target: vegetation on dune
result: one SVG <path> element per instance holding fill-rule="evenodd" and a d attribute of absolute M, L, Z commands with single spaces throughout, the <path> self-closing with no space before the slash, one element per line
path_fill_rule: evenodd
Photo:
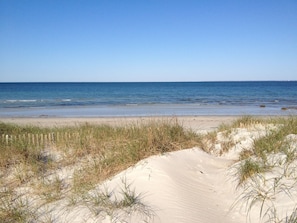
<path fill-rule="evenodd" d="M 0 135 L 1 139 L 0 150 L 0 167 L 1 179 L 0 186 L 3 190 L 9 188 L 14 194 L 18 187 L 31 186 L 34 190 L 33 194 L 44 203 L 52 202 L 68 196 L 71 203 L 81 202 L 83 197 L 100 182 L 135 164 L 139 161 L 150 156 L 196 146 L 200 138 L 191 131 L 187 131 L 175 120 L 158 122 L 152 121 L 146 124 L 135 124 L 122 127 L 114 127 L 106 125 L 93 125 L 89 123 L 73 127 L 51 128 L 43 128 L 32 126 L 21 126 L 10 124 L 0 123 Z M 27 222 L 22 219 L 34 218 L 23 211 L 24 206 L 17 208 L 13 201 L 19 200 L 8 196 L 2 196 L 1 201 L 6 207 L 0 205 L 0 222 Z M 112 207 L 117 208 L 141 204 L 138 197 L 127 185 L 122 192 L 124 200 L 114 201 Z M 54 172 L 71 166 L 73 177 L 72 182 L 66 182 L 57 175 L 53 176 Z M 10 213 L 18 208 L 22 215 L 15 220 Z"/>
<path fill-rule="evenodd" d="M 1 139 L 0 150 L 0 222 L 40 222 L 37 212 L 45 205 L 67 198 L 69 205 L 86 205 L 95 216 L 102 212 L 112 215 L 119 210 L 126 210 L 126 214 L 130 215 L 132 210 L 143 214 L 150 219 L 153 215 L 151 209 L 141 202 L 141 196 L 134 191 L 129 183 L 123 180 L 123 186 L 120 192 L 121 197 L 117 197 L 107 188 L 99 191 L 95 189 L 98 184 L 147 157 L 196 146 L 209 153 L 219 156 L 237 151 L 237 159 L 233 165 L 238 186 L 243 192 L 235 203 L 243 203 L 248 206 L 248 213 L 259 203 L 259 211 L 261 219 L 266 216 L 267 222 L 296 222 L 296 209 L 290 210 L 285 218 L 279 217 L 276 202 L 279 196 L 287 196 L 292 197 L 296 192 L 297 175 L 295 170 L 297 166 L 297 117 L 258 118 L 249 116 L 243 116 L 230 125 L 221 125 L 217 130 L 203 134 L 197 134 L 182 127 L 176 120 L 157 122 L 153 120 L 145 124 L 133 124 L 120 127 L 115 127 L 107 125 L 93 125 L 89 123 L 72 127 L 64 127 L 44 128 L 32 126 L 22 126 L 0 123 L 0 135 Z M 57 173 L 63 169 L 68 169 L 72 176 L 71 180 L 64 179 Z M 40 205 L 32 207 L 31 203 L 26 194 L 34 197 Z M 31 188 L 29 193 L 23 192 L 18 188 Z M 243 148 L 244 140 L 249 146 Z M 245 136 L 239 136 L 243 131 Z M 273 177 L 267 178 L 270 173 Z"/>
<path fill-rule="evenodd" d="M 258 206 L 260 218 L 263 222 L 284 223 L 296 223 L 296 202 L 294 196 L 297 192 L 296 188 L 297 178 L 296 170 L 297 164 L 297 117 L 284 117 L 279 118 L 260 120 L 260 123 L 265 126 L 271 125 L 274 128 L 268 128 L 263 136 L 254 139 L 250 149 L 242 151 L 239 157 L 239 165 L 237 165 L 237 176 L 239 184 L 243 191 L 238 200 L 247 205 L 248 214 Z M 286 216 L 282 216 L 278 201 L 286 199 L 293 204 L 293 209 L 286 210 Z"/>
<path fill-rule="evenodd" d="M 286 223 L 296 222 L 296 208 L 286 210 L 286 217 L 281 217 L 277 201 L 285 198 L 291 201 L 295 207 L 297 206 L 294 195 L 297 191 L 296 187 L 297 181 L 297 175 L 296 171 L 297 165 L 297 116 L 266 118 L 261 118 L 250 116 L 245 116 L 238 119 L 229 125 L 224 124 L 219 126 L 217 130 L 206 134 L 200 140 L 199 145 L 204 151 L 218 156 L 222 156 L 228 153 L 227 157 L 233 156 L 235 160 L 232 169 L 233 176 L 238 183 L 237 189 L 242 191 L 237 201 L 234 202 L 234 206 L 239 205 L 246 205 L 246 209 L 249 215 L 253 211 L 258 210 L 260 216 L 261 222 Z"/>
<path fill-rule="evenodd" d="M 257 173 L 269 171 L 274 167 L 279 165 L 281 161 L 275 162 L 278 160 L 271 160 L 271 157 L 275 155 L 284 156 L 284 161 L 281 165 L 287 164 L 291 162 L 296 161 L 297 157 L 297 144 L 288 138 L 291 135 L 297 135 L 297 117 L 289 117 L 287 118 L 277 118 L 269 120 L 262 121 L 265 123 L 272 123 L 276 128 L 271 129 L 263 136 L 253 140 L 253 146 L 249 151 L 243 150 L 240 155 L 240 159 L 244 166 L 248 167 L 245 171 L 248 175 L 252 172 Z M 246 165 L 246 163 L 251 164 L 250 157 L 254 158 L 253 165 Z M 246 179 L 253 175 L 252 173 L 249 177 L 243 177 Z M 244 175 L 243 173 L 240 174 Z"/>

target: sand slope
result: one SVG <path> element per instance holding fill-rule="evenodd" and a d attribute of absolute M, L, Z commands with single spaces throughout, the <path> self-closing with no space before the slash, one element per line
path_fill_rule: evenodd
<path fill-rule="evenodd" d="M 130 184 L 130 186 L 141 197 L 141 201 L 153 211 L 153 216 L 139 216 L 140 213 L 128 216 L 121 216 L 121 214 L 112 218 L 124 222 L 142 222 L 140 220 L 152 222 L 179 222 L 195 223 L 199 222 L 204 223 L 245 222 L 245 217 L 234 210 L 230 209 L 237 195 L 234 193 L 233 182 L 227 175 L 228 169 L 232 161 L 225 159 L 214 157 L 196 148 L 186 150 L 175 152 L 160 156 L 155 156 L 142 161 L 134 167 L 127 170 L 118 175 L 109 181 L 105 182 L 105 187 L 110 188 L 121 188 L 123 184 L 123 179 Z"/>

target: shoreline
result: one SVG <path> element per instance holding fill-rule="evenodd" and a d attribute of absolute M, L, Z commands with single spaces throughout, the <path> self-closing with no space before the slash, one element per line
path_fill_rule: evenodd
<path fill-rule="evenodd" d="M 73 118 L 80 117 L 88 118 L 105 117 L 142 117 L 151 116 L 155 117 L 172 116 L 242 116 L 246 115 L 259 116 L 284 116 L 297 114 L 297 109 L 290 105 L 286 107 L 281 106 L 279 107 L 272 107 L 264 105 L 259 106 L 239 105 L 226 105 L 222 104 L 218 105 L 183 104 L 158 104 L 142 105 L 133 104 L 129 105 L 98 106 L 80 106 L 48 107 L 0 108 L 0 118 L 7 118 L 22 117 L 27 118 L 34 117 L 49 117 L 53 118 L 58 117 L 69 117 Z"/>

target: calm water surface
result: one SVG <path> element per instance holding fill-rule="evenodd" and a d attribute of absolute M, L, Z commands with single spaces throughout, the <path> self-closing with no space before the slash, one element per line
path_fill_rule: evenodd
<path fill-rule="evenodd" d="M 297 81 L 266 81 L 262 82 L 196 82 L 128 83 L 0 83 L 0 117 L 29 117 L 50 116 L 73 117 L 132 116 L 180 115 L 283 115 L 296 114 L 297 102 Z M 291 108 L 283 111 L 282 108 Z"/>

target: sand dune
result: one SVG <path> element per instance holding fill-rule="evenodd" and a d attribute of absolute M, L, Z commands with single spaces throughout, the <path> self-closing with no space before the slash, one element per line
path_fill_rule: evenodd
<path fill-rule="evenodd" d="M 244 212 L 240 213 L 237 208 L 232 209 L 232 205 L 238 196 L 234 187 L 234 183 L 230 177 L 229 172 L 229 168 L 234 162 L 228 159 L 215 157 L 204 152 L 197 148 L 193 148 L 158 156 L 154 156 L 144 160 L 100 185 L 90 193 L 95 193 L 106 189 L 111 192 L 118 198 L 122 196 L 120 191 L 125 190 L 125 186 L 128 186 L 130 191 L 134 192 L 139 201 L 133 208 L 118 210 L 108 215 L 105 210 L 94 218 L 90 217 L 93 214 L 85 207 L 70 207 L 66 210 L 63 202 L 56 204 L 52 211 L 52 215 L 57 216 L 57 222 L 131 222 L 135 223 L 144 222 L 150 222 L 159 223 L 163 222 L 180 223 L 195 223 L 199 222 L 204 223 L 233 223 L 245 222 L 246 218 Z"/>
<path fill-rule="evenodd" d="M 144 160 L 99 185 L 93 190 L 89 192 L 89 197 L 95 197 L 98 192 L 104 191 L 111 196 L 111 200 L 123 199 L 124 193 L 132 193 L 134 198 L 134 205 L 124 208 L 112 209 L 101 209 L 95 205 L 89 207 L 85 205 L 68 206 L 70 200 L 62 199 L 46 207 L 44 212 L 50 212 L 54 218 L 54 222 L 126 222 L 137 223 L 141 222 L 164 223 L 215 223 L 276 222 L 260 218 L 261 203 L 255 204 L 253 209 L 248 211 L 247 207 L 250 203 L 240 199 L 244 188 L 249 193 L 248 185 L 237 189 L 237 179 L 233 174 L 233 167 L 238 165 L 238 154 L 244 149 L 250 148 L 254 139 L 264 136 L 269 130 L 276 127 L 257 125 L 248 128 L 238 128 L 230 133 L 235 144 L 230 150 L 221 156 L 219 150 L 220 146 L 214 148 L 211 153 L 207 153 L 198 148 L 192 148 L 151 157 Z M 296 203 L 294 198 L 297 194 L 295 169 L 297 166 L 297 162 L 292 162 L 286 168 L 292 172 L 291 176 L 285 175 L 277 165 L 271 172 L 263 175 L 263 182 L 258 181 L 262 191 L 256 191 L 256 193 L 265 193 L 272 202 L 276 201 L 275 206 L 280 211 L 279 215 L 281 220 L 294 210 Z M 223 117 L 184 117 L 178 120 L 187 128 L 191 128 L 195 131 L 210 130 L 214 129 L 224 121 Z M 296 135 L 292 134 L 287 137 L 292 144 L 289 148 L 296 149 L 297 144 Z M 283 154 L 273 154 L 273 157 L 267 157 L 273 161 L 281 165 Z M 93 121 L 110 123 L 119 124 L 119 119 L 94 119 Z M 64 180 L 71 176 L 69 170 L 61 170 Z M 121 124 L 131 123 L 140 119 L 122 119 Z M 38 125 L 46 123 L 46 119 L 34 120 Z M 263 205 L 263 210 L 270 211 L 272 206 Z M 46 125 L 59 123 L 57 119 L 53 119 Z M 228 117 L 225 123 L 231 122 L 236 117 Z M 284 190 L 284 186 L 290 189 L 292 196 Z M 254 181 L 250 181 L 251 189 L 255 189 Z M 275 185 L 276 179 L 279 179 L 279 187 Z M 24 119 L 22 124 L 26 124 L 29 119 Z M 72 118 L 65 121 L 72 123 Z M 142 121 L 146 121 L 150 118 L 143 118 Z M 219 134 L 219 139 L 224 137 Z M 280 191 L 272 191 L 273 188 Z M 15 122 L 11 119 L 6 121 Z"/>
<path fill-rule="evenodd" d="M 152 222 L 186 222 L 188 223 L 195 222 L 215 223 L 220 222 L 224 223 L 239 222 L 245 222 L 245 216 L 231 209 L 232 204 L 236 198 L 234 191 L 234 185 L 227 173 L 229 167 L 232 163 L 232 160 L 223 159 L 212 156 L 202 151 L 198 148 L 194 148 L 167 154 L 162 156 L 156 156 L 142 161 L 137 165 L 118 175 L 110 181 L 105 183 L 108 188 L 119 188 L 122 184 L 122 179 L 127 180 L 136 191 L 136 193 L 142 195 L 142 202 L 153 210 L 154 218 Z M 124 218 L 120 220 L 130 222 L 131 219 Z M 140 219 L 143 220 L 151 220 L 153 219 Z"/>

